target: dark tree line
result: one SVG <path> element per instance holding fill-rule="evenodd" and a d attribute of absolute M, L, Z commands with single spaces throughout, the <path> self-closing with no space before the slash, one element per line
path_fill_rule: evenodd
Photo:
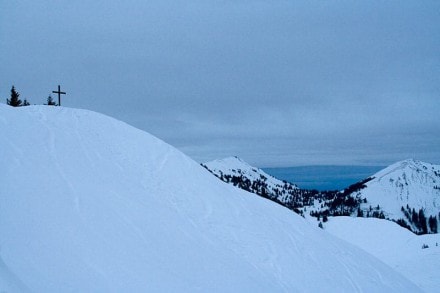
<path fill-rule="evenodd" d="M 20 95 L 15 88 L 15 86 L 12 86 L 11 91 L 10 98 L 8 99 L 9 98 L 6 99 L 7 105 L 14 107 L 28 106 L 31 104 L 26 100 L 28 99 L 24 99 L 23 102 L 20 98 L 19 99 Z M 57 106 L 58 105 L 53 99 L 50 95 L 49 95 L 47 99 L 47 103 L 45 105 L 53 106 Z"/>

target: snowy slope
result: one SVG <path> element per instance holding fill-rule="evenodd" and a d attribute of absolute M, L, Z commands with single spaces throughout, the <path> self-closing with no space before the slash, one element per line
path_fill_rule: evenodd
<path fill-rule="evenodd" d="M 329 220 L 324 226 L 326 231 L 359 247 L 377 257 L 414 282 L 427 292 L 438 292 L 440 285 L 440 271 L 438 267 L 440 263 L 440 234 L 416 235 L 392 222 L 379 219 L 371 218 L 335 217 Z M 421 249 L 426 244 L 427 248 Z"/>
<path fill-rule="evenodd" d="M 283 204 L 287 204 L 293 200 L 299 188 L 295 185 L 278 179 L 270 175 L 258 168 L 251 166 L 240 158 L 235 156 L 212 161 L 202 164 L 206 169 L 222 180 L 240 187 L 248 191 L 262 195 Z M 239 177 L 240 179 L 234 181 L 234 177 Z"/>
<path fill-rule="evenodd" d="M 410 159 L 396 163 L 384 169 L 373 175 L 373 179 L 366 183 L 366 187 L 359 192 L 360 196 L 368 199 L 368 205 L 375 206 L 379 205 L 384 212 L 387 218 L 393 219 L 406 218 L 401 210 L 402 207 L 406 208 L 407 204 L 411 209 L 413 208 L 417 211 L 423 209 L 426 217 L 431 216 L 438 216 L 440 212 L 440 166 Z"/>
<path fill-rule="evenodd" d="M 0 291 L 65 292 L 195 292 L 417 292 L 418 287 L 375 258 L 309 224 L 302 218 L 278 205 L 221 182 L 195 162 L 172 147 L 144 132 L 116 120 L 93 112 L 56 107 L 36 106 L 13 108 L 0 104 Z"/>
<path fill-rule="evenodd" d="M 214 174 L 218 176 L 229 174 L 232 175 L 243 175 L 250 179 L 255 180 L 260 180 L 264 178 L 268 179 L 269 177 L 270 181 L 268 181 L 269 187 L 283 186 L 285 182 L 275 178 L 258 168 L 252 166 L 240 158 L 235 156 L 216 160 L 202 164 L 205 166 Z"/>

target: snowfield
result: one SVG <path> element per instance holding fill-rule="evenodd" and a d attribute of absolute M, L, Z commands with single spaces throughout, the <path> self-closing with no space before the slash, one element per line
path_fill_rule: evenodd
<path fill-rule="evenodd" d="M 440 287 L 440 272 L 439 268 L 440 260 L 440 234 L 436 234 L 416 235 L 408 230 L 401 227 L 395 223 L 384 220 L 372 218 L 330 217 L 328 222 L 324 224 L 326 231 L 361 248 L 375 256 L 398 271 L 418 285 L 427 292 L 438 292 Z"/>
<path fill-rule="evenodd" d="M 0 103 L 0 291 L 13 292 L 303 292 L 420 292 L 419 287 L 371 255 L 323 231 L 287 209 L 274 203 L 223 183 L 198 164 L 171 146 L 144 132 L 114 119 L 89 111 L 47 106 L 34 106 L 14 108 Z"/>

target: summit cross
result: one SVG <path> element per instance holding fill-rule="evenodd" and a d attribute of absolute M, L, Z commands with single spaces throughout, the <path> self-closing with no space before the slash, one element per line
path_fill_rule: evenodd
<path fill-rule="evenodd" d="M 60 89 L 60 85 L 58 85 L 58 91 L 52 91 L 52 93 L 54 93 L 58 94 L 58 106 L 61 106 L 61 94 L 66 94 L 66 92 L 62 92 Z"/>

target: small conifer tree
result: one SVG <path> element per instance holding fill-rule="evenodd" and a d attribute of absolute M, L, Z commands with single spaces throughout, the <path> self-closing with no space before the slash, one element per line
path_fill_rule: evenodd
<path fill-rule="evenodd" d="M 18 107 L 22 105 L 22 101 L 19 98 L 20 95 L 16 90 L 14 86 L 12 86 L 11 91 L 11 98 L 9 99 L 7 99 L 7 104 L 14 107 Z"/>
<path fill-rule="evenodd" d="M 51 106 L 55 106 L 58 104 L 56 104 L 50 94 L 47 99 L 47 105 Z"/>

